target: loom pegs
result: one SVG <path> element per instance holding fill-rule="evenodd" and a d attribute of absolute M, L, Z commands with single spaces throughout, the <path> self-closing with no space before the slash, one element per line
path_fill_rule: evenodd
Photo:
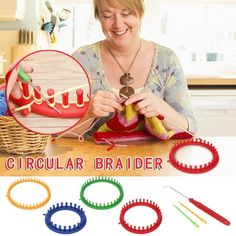
<path fill-rule="evenodd" d="M 69 106 L 69 93 L 68 92 L 64 92 L 63 94 L 62 92 L 62 104 L 64 108 L 68 108 Z"/>
<path fill-rule="evenodd" d="M 29 88 L 29 84 L 27 83 L 22 82 L 21 84 L 22 88 L 22 90 L 24 98 L 28 99 L 29 98 L 30 98 Z"/>
<path fill-rule="evenodd" d="M 73 88 L 76 92 L 75 97 L 75 101 L 70 101 L 69 91 L 65 90 L 62 92 L 57 92 L 52 88 L 47 89 L 46 96 L 40 91 L 42 90 L 39 86 L 35 86 L 35 89 L 32 91 L 26 83 L 24 86 L 24 94 L 27 95 L 29 89 L 30 98 L 26 98 L 24 95 L 21 99 L 16 99 L 12 97 L 11 98 L 13 102 L 20 106 L 14 111 L 20 111 L 28 107 L 29 111 L 38 114 L 51 117 L 76 118 L 83 116 L 89 105 L 89 101 L 84 101 L 84 91 L 80 88 Z M 55 109 L 59 109 L 61 115 L 55 113 L 51 108 Z M 57 101 L 56 97 L 60 95 L 62 97 Z M 21 85 L 22 93 L 23 95 L 23 88 Z M 44 95 L 47 99 L 47 103 L 44 97 Z M 29 101 L 27 101 L 30 100 L 30 104 Z"/>
<path fill-rule="evenodd" d="M 83 90 L 82 89 L 78 89 L 76 90 L 77 100 L 77 106 L 79 106 L 79 107 L 84 105 L 83 98 Z"/>
<path fill-rule="evenodd" d="M 55 103 L 55 99 L 54 96 L 55 92 L 54 89 L 50 88 L 51 89 L 47 89 L 47 93 L 49 97 L 49 99 L 48 99 L 51 104 L 54 104 Z"/>
<path fill-rule="evenodd" d="M 36 88 L 35 90 L 34 88 L 34 93 L 35 99 L 39 100 L 40 101 L 41 99 L 41 95 L 38 91 L 40 91 L 41 91 L 41 87 L 40 86 L 36 86 L 36 87 L 38 90 L 37 92 Z"/>
<path fill-rule="evenodd" d="M 22 110 L 21 111 L 21 115 L 26 116 L 24 117 L 28 116 L 29 112 L 29 109 L 27 108 Z"/>

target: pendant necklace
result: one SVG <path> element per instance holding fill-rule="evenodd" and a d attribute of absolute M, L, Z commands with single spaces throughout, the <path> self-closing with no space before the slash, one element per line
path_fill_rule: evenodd
<path fill-rule="evenodd" d="M 119 66 L 121 70 L 122 70 L 124 74 L 120 77 L 120 84 L 125 86 L 120 89 L 119 94 L 121 97 L 128 98 L 134 94 L 136 94 L 135 93 L 134 89 L 130 86 L 128 85 L 130 85 L 134 82 L 134 78 L 130 76 L 130 74 L 129 72 L 134 63 L 135 60 L 140 50 L 141 46 L 141 44 L 142 40 L 140 38 L 140 41 L 138 49 L 135 54 L 133 59 L 127 71 L 124 69 L 112 52 L 107 46 L 107 48 L 109 52 L 113 58 Z"/>

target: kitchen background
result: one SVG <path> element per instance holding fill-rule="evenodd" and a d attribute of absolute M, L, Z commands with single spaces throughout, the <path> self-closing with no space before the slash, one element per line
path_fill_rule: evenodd
<path fill-rule="evenodd" d="M 165 45 L 175 50 L 181 61 L 186 75 L 195 112 L 199 122 L 199 136 L 235 136 L 236 130 L 236 13 L 236 0 L 145 0 L 146 12 L 142 22 L 141 34 L 143 38 Z M 4 83 L 4 75 L 13 62 L 33 51 L 41 49 L 57 49 L 71 54 L 79 46 L 92 43 L 104 37 L 100 29 L 99 24 L 93 17 L 92 0 L 0 0 L 0 81 Z"/>

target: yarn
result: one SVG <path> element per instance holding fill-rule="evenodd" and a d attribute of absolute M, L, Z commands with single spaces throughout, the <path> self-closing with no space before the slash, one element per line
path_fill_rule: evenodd
<path fill-rule="evenodd" d="M 6 99 L 5 90 L 0 90 L 0 115 L 5 116 L 6 116 L 8 112 L 7 113 L 8 108 L 7 110 L 7 104 Z"/>

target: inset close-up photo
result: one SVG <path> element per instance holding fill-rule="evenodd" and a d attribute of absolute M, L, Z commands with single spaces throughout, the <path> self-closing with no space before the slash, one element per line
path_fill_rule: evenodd
<path fill-rule="evenodd" d="M 0 218 L 4 219 L 1 229 L 2 235 L 47 236 L 67 234 L 80 236 L 97 235 L 108 235 L 129 236 L 133 235 L 162 236 L 176 235 L 187 236 L 236 236 L 236 192 L 233 187 L 236 180 L 235 166 L 236 124 L 236 0 L 45 0 L 0 0 L 0 211 Z"/>
<path fill-rule="evenodd" d="M 19 124 L 28 129 L 34 132 L 42 134 L 54 134 L 64 132 L 77 124 L 84 115 L 89 105 L 90 92 L 90 88 L 87 74 L 79 62 L 68 55 L 59 51 L 51 50 L 41 50 L 28 55 L 22 59 L 11 68 L 7 74 L 7 95 L 8 105 L 10 112 Z"/>

